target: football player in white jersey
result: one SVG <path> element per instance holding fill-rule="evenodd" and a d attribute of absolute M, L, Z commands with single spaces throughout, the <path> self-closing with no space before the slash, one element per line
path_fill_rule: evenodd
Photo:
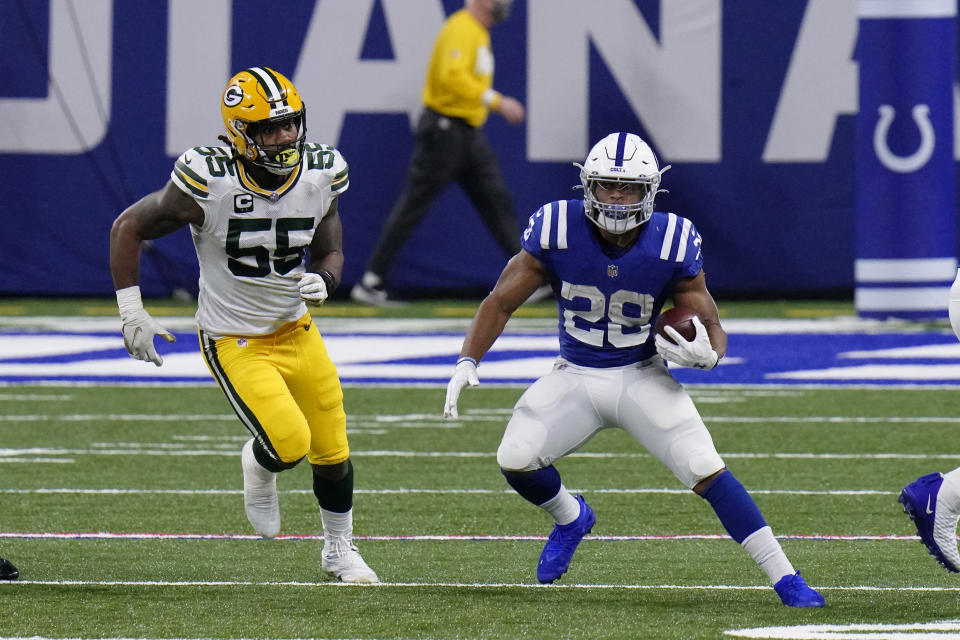
<path fill-rule="evenodd" d="M 228 82 L 220 101 L 229 147 L 194 147 L 178 157 L 167 185 L 127 208 L 112 225 L 110 263 L 120 311 L 124 344 L 132 357 L 159 365 L 164 361 L 154 348 L 154 336 L 174 340 L 143 308 L 138 284 L 141 243 L 189 226 L 197 253 L 200 270 L 197 322 L 203 358 L 233 408 L 253 437 L 241 448 L 245 511 L 255 531 L 266 539 L 276 537 L 281 527 L 275 475 L 307 459 L 313 471 L 313 489 L 319 504 L 324 536 L 322 571 L 345 582 L 371 583 L 379 581 L 353 544 L 352 504 L 353 480 L 340 381 L 305 303 L 320 304 L 335 290 L 343 271 L 342 231 L 337 198 L 349 188 L 347 164 L 336 148 L 306 142 L 306 109 L 297 91 L 285 76 L 264 66 L 242 70 Z"/>
<path fill-rule="evenodd" d="M 903 488 L 898 499 L 904 511 L 914 522 L 922 542 L 938 562 L 950 572 L 960 572 L 960 555 L 957 543 L 957 525 L 960 518 L 960 467 L 946 473 L 934 472 L 921 476 Z M 960 340 L 960 270 L 950 290 L 948 309 L 949 316 L 954 333 Z"/>
<path fill-rule="evenodd" d="M 550 283 L 559 307 L 560 354 L 552 371 L 529 387 L 516 404 L 497 452 L 498 465 L 512 489 L 551 515 L 555 524 L 538 562 L 537 580 L 550 584 L 565 574 L 579 542 L 592 529 L 597 517 L 582 496 L 567 491 L 553 462 L 577 450 L 602 428 L 617 427 L 626 430 L 684 484 L 709 502 L 727 531 L 764 570 L 784 605 L 796 607 L 823 607 L 824 599 L 795 571 L 750 495 L 724 464 L 703 421 L 685 389 L 670 375 L 664 358 L 682 366 L 712 369 L 726 352 L 727 339 L 703 274 L 700 237 L 689 219 L 653 210 L 663 171 L 650 147 L 637 134 L 611 133 L 596 144 L 579 167 L 584 199 L 549 202 L 532 215 L 522 239 L 522 250 L 508 262 L 492 292 L 482 302 L 468 330 L 447 392 L 444 417 L 456 418 L 458 397 L 464 387 L 479 385 L 477 365 L 500 334 L 511 315 L 537 287 Z M 697 312 L 695 339 L 686 342 L 672 327 L 665 329 L 675 343 L 650 331 L 668 298 L 677 306 L 687 307 Z"/>

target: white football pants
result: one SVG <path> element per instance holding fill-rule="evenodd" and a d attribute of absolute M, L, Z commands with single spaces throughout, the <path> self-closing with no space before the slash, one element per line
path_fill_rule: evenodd
<path fill-rule="evenodd" d="M 720 470 L 725 466 L 700 415 L 686 391 L 670 374 L 661 358 L 656 356 L 643 362 L 624 367 L 608 368 L 580 367 L 558 357 L 553 371 L 535 382 L 518 400 L 497 452 L 498 464 L 507 471 L 531 471 L 551 465 L 556 460 L 576 451 L 602 429 L 616 427 L 624 429 L 655 457 L 668 467 L 683 484 L 691 489 L 701 480 Z"/>

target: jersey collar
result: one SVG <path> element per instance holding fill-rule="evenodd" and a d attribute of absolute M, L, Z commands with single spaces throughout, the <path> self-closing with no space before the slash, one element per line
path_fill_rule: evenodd
<path fill-rule="evenodd" d="M 243 162 L 237 162 L 238 171 L 238 175 L 241 185 L 247 190 L 254 194 L 270 201 L 275 202 L 291 190 L 298 181 L 303 169 L 303 162 L 301 161 L 280 187 L 272 190 L 263 188 L 257 185 L 246 173 Z"/>

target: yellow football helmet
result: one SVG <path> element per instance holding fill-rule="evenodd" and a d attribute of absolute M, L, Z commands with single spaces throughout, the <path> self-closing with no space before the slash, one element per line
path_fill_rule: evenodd
<path fill-rule="evenodd" d="M 223 93 L 221 107 L 224 122 L 230 142 L 240 157 L 275 174 L 282 175 L 290 173 L 298 166 L 303 155 L 306 130 L 306 114 L 305 107 L 296 89 L 285 76 L 267 67 L 256 67 L 243 70 L 230 79 Z M 288 126 L 291 122 L 297 126 L 297 136 L 294 141 L 268 145 L 263 144 L 264 129 Z"/>

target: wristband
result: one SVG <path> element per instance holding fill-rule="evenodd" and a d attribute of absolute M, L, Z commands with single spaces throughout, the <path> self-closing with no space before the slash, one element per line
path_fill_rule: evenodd
<path fill-rule="evenodd" d="M 140 288 L 137 284 L 116 291 L 117 302 L 121 317 L 125 317 L 133 313 L 143 310 L 143 307 Z"/>
<path fill-rule="evenodd" d="M 473 357 L 467 356 L 463 356 L 458 359 L 456 365 L 459 366 L 463 362 L 470 362 L 475 368 L 478 363 Z"/>
<path fill-rule="evenodd" d="M 322 279 L 326 286 L 328 296 L 332 296 L 339 283 L 337 281 L 334 275 L 328 270 L 325 269 L 318 272 L 318 274 Z"/>

